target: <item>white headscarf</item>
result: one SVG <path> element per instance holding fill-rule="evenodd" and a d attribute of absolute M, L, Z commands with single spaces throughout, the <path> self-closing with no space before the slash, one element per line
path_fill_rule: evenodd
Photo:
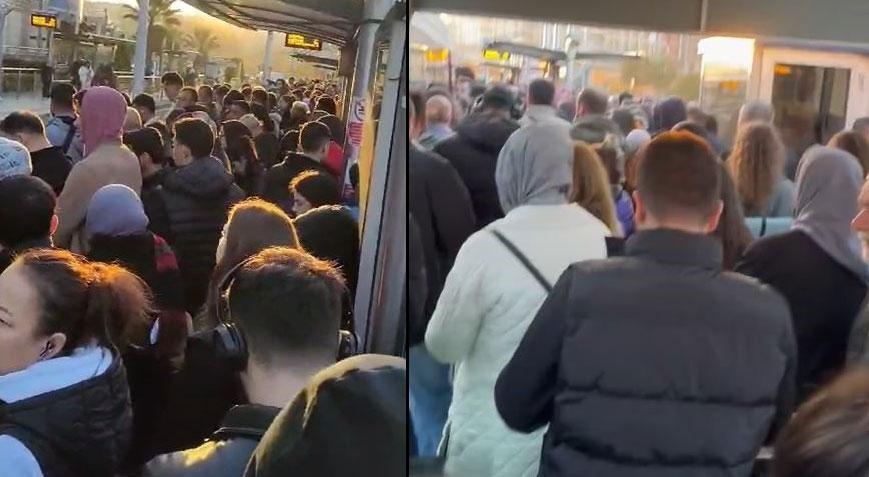
<path fill-rule="evenodd" d="M 566 130 L 543 123 L 522 127 L 510 136 L 503 147 L 498 157 L 495 176 L 501 206 L 505 214 L 522 205 L 554 205 L 567 203 L 567 194 L 572 181 L 571 167 L 573 156 L 573 149 L 569 135 Z"/>
<path fill-rule="evenodd" d="M 854 273 L 864 281 L 869 281 L 869 268 L 862 258 L 859 238 L 849 225 L 857 213 L 857 202 L 862 183 L 862 170 L 857 159 L 845 151 L 824 146 L 813 146 L 804 153 L 797 172 L 796 183 L 797 196 L 793 228 L 803 231 L 812 238 L 814 242 L 836 261 Z"/>

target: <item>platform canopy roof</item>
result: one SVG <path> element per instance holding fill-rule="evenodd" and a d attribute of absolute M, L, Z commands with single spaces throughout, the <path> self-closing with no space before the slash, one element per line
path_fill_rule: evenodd
<path fill-rule="evenodd" d="M 718 35 L 759 38 L 788 38 L 857 44 L 869 44 L 869 1 L 863 0 L 592 0 L 575 0 L 568 2 L 561 0 L 416 0 L 410 3 L 413 11 L 425 11 L 512 18 L 527 20 L 595 25 L 655 31 L 690 32 L 711 36 Z"/>
<path fill-rule="evenodd" d="M 343 47 L 353 36 L 362 19 L 363 0 L 183 0 L 188 4 L 214 17 L 244 28 L 308 35 Z"/>

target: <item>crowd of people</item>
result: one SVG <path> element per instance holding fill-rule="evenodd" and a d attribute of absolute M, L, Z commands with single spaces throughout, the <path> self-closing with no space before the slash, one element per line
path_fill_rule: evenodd
<path fill-rule="evenodd" d="M 409 265 L 410 411 L 414 456 L 444 458 L 446 476 L 760 475 L 854 477 L 865 474 L 869 459 L 865 438 L 869 375 L 860 365 L 869 362 L 869 180 L 869 118 L 857 119 L 852 128 L 799 152 L 785 146 L 771 105 L 756 100 L 741 106 L 732 145 L 719 138 L 716 118 L 680 97 L 635 98 L 629 93 L 611 97 L 593 88 L 583 89 L 568 102 L 557 103 L 556 86 L 547 79 L 535 79 L 521 91 L 499 84 L 448 91 L 437 86 L 410 93 Z"/>
<path fill-rule="evenodd" d="M 338 117 L 340 92 L 333 83 L 316 80 L 280 81 L 269 90 L 259 86 L 186 86 L 180 75 L 168 72 L 161 82 L 172 107 L 164 112 L 150 94 L 128 95 L 109 86 L 76 87 L 65 83 L 52 86 L 50 122 L 29 111 L 13 112 L 0 121 L 0 466 L 3 477 L 111 477 L 343 475 L 404 476 L 406 449 L 405 360 L 384 355 L 357 355 L 353 308 L 360 254 L 358 215 L 353 195 L 344 194 L 343 121 Z"/>

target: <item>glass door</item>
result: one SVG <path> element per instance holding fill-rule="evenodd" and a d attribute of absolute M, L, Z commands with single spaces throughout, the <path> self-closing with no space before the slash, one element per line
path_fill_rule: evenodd
<path fill-rule="evenodd" d="M 833 135 L 845 128 L 850 77 L 851 69 L 777 63 L 774 66 L 774 75 L 771 100 L 775 113 L 774 122 L 779 129 L 788 152 L 786 171 L 790 178 L 794 178 L 798 161 L 804 151 L 813 144 L 826 144 Z"/>

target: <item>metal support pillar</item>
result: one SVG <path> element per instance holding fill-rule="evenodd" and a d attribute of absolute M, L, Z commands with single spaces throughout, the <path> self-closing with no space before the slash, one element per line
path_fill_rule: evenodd
<path fill-rule="evenodd" d="M 265 52 L 263 62 L 262 72 L 263 76 L 262 79 L 262 83 L 265 87 L 268 83 L 268 81 L 271 77 L 272 59 L 274 32 L 268 30 L 265 48 Z"/>
<path fill-rule="evenodd" d="M 148 32 L 150 20 L 149 15 L 149 0 L 137 0 L 139 13 L 137 21 L 137 29 L 134 56 L 133 80 L 131 90 L 133 96 L 140 94 L 144 91 L 144 78 L 148 60 L 147 53 Z"/>

